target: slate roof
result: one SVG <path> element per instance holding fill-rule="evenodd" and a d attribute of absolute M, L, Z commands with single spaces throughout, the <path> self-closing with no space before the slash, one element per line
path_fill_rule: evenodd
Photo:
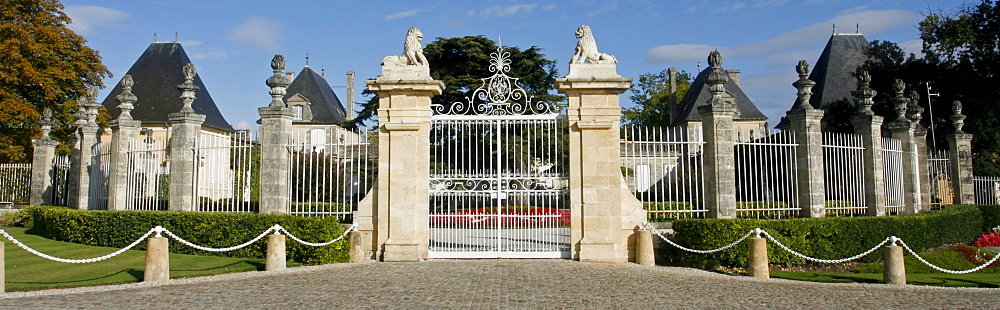
<path fill-rule="evenodd" d="M 306 66 L 302 70 L 295 78 L 286 90 L 286 94 L 283 99 L 287 102 L 292 97 L 298 94 L 306 98 L 310 101 L 310 108 L 312 115 L 312 121 L 295 121 L 295 123 L 338 124 L 344 123 L 346 115 L 345 110 L 339 99 L 335 94 L 329 84 L 322 75 Z"/>
<path fill-rule="evenodd" d="M 131 113 L 134 119 L 139 120 L 146 124 L 166 124 L 170 113 L 179 112 L 183 104 L 179 98 L 181 93 L 176 87 L 184 82 L 182 69 L 184 65 L 191 62 L 180 43 L 176 42 L 153 42 L 143 53 L 127 72 L 135 82 L 132 92 L 138 99 Z M 191 107 L 198 113 L 206 115 L 205 126 L 227 131 L 234 131 L 233 127 L 223 117 L 202 80 L 196 75 L 193 83 L 201 89 L 195 93 L 196 98 Z M 114 87 L 102 103 L 109 114 L 112 118 L 117 118 L 121 111 L 116 107 L 120 104 L 116 98 L 121 92 L 121 85 L 116 83 Z"/>
<path fill-rule="evenodd" d="M 857 81 L 854 73 L 867 59 L 866 51 L 870 45 L 867 39 L 860 33 L 832 34 L 819 58 L 812 67 L 809 79 L 817 83 L 812 90 L 812 96 L 809 103 L 815 108 L 825 109 L 829 103 L 843 99 L 854 100 L 850 92 L 857 88 Z M 790 109 L 796 109 L 802 104 L 797 98 Z M 783 118 L 777 127 L 781 127 L 788 124 L 787 119 Z"/>
<path fill-rule="evenodd" d="M 698 74 L 692 83 L 689 89 L 679 104 L 678 114 L 670 126 L 677 125 L 685 121 L 695 120 L 700 121 L 701 117 L 697 110 L 698 106 L 707 105 L 711 96 L 705 81 L 712 68 L 706 68 Z M 735 120 L 766 120 L 767 118 L 753 103 L 736 83 L 730 77 L 724 85 L 725 91 L 734 96 L 736 100 L 736 105 L 741 114 L 735 118 Z M 727 78 L 729 74 L 727 71 Z"/>

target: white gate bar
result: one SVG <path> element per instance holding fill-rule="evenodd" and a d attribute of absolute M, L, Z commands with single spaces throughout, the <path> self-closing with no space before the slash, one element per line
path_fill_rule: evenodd
<path fill-rule="evenodd" d="M 900 213 L 905 205 L 903 193 L 902 149 L 901 141 L 897 139 L 882 137 L 884 188 L 886 198 L 885 215 L 895 215 Z"/>
<path fill-rule="evenodd" d="M 865 204 L 863 171 L 864 167 L 862 135 L 826 132 L 823 136 L 824 175 L 826 210 L 826 216 L 858 216 L 865 215 L 867 211 Z"/>
<path fill-rule="evenodd" d="M 689 131 L 684 127 L 656 127 L 626 126 L 622 128 L 621 153 L 623 175 L 632 193 L 645 204 L 649 221 L 662 221 L 678 218 L 702 218 L 707 211 L 703 205 L 704 189 L 702 151 L 704 143 L 700 131 Z"/>

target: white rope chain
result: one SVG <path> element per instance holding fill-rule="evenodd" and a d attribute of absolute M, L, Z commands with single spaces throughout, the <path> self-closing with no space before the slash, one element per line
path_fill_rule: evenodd
<path fill-rule="evenodd" d="M 890 240 L 887 238 L 878 244 L 874 247 L 858 255 L 842 259 L 829 260 L 823 259 L 813 258 L 800 253 L 793 250 L 789 248 L 777 240 L 772 236 L 765 231 L 761 233 L 780 247 L 785 250 L 794 255 L 807 260 L 815 262 L 835 264 L 836 263 L 841 263 L 858 259 L 867 255 L 871 253 L 881 247 Z"/>
<path fill-rule="evenodd" d="M 664 236 L 653 227 L 647 222 L 644 222 L 643 225 L 657 235 L 663 240 L 676 247 L 683 250 L 690 252 L 702 254 L 707 254 L 725 250 L 734 246 L 740 243 L 753 233 L 753 231 L 749 232 L 734 242 L 730 244 L 720 248 L 711 250 L 700 250 L 690 249 L 682 246 L 670 240 Z"/>
<path fill-rule="evenodd" d="M 355 223 L 350 227 L 340 236 L 330 241 L 322 243 L 312 243 L 304 241 L 298 238 L 293 235 L 283 227 L 276 225 L 276 229 L 282 232 L 289 237 L 299 243 L 306 245 L 315 247 L 324 246 L 334 243 L 342 239 L 346 236 L 352 231 L 357 230 L 357 224 Z"/>
<path fill-rule="evenodd" d="M 956 271 L 942 268 L 932 264 L 924 259 L 918 255 L 911 249 L 910 249 L 901 239 L 897 241 L 910 253 L 920 261 L 930 267 L 934 269 L 945 273 L 954 274 L 963 274 L 975 272 L 980 270 L 988 266 L 996 261 L 1000 258 L 1000 254 L 996 255 L 990 260 L 983 264 L 968 270 Z"/>
<path fill-rule="evenodd" d="M 25 245 L 10 235 L 4 230 L 0 229 L 0 234 L 4 235 L 8 239 L 17 246 L 33 254 L 43 258 L 58 262 L 67 263 L 89 263 L 96 262 L 111 258 L 120 254 L 132 248 L 137 245 L 142 241 L 146 239 L 149 235 L 153 233 L 155 229 L 151 229 L 144 235 L 128 246 L 110 254 L 99 257 L 84 259 L 67 259 L 51 256 L 40 252 Z"/>
<path fill-rule="evenodd" d="M 183 244 L 196 249 L 205 251 L 214 252 L 224 252 L 236 250 L 250 245 L 256 242 L 265 236 L 273 230 L 280 226 L 276 224 L 266 230 L 255 238 L 245 243 L 236 246 L 225 248 L 213 248 L 201 246 L 192 243 L 188 241 L 183 239 L 166 229 L 162 228 L 159 226 L 153 229 L 162 229 L 162 231 L 172 238 Z"/>

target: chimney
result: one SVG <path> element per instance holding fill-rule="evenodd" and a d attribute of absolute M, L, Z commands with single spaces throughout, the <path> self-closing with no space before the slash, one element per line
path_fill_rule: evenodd
<path fill-rule="evenodd" d="M 679 112 L 677 106 L 677 85 L 676 78 L 677 68 L 668 68 L 668 75 L 669 95 L 668 104 L 670 116 L 670 123 L 672 124 L 675 120 L 676 116 Z"/>
<path fill-rule="evenodd" d="M 346 72 L 347 80 L 347 103 L 346 114 L 345 116 L 347 120 L 351 120 L 355 118 L 354 113 L 355 113 L 354 106 L 354 80 L 355 72 L 351 71 Z"/>
<path fill-rule="evenodd" d="M 741 71 L 737 69 L 728 69 L 726 71 L 729 76 L 729 77 L 737 86 L 741 86 L 741 82 L 740 77 Z"/>
<path fill-rule="evenodd" d="M 296 74 L 292 71 L 287 71 L 285 72 L 286 78 L 289 82 L 290 84 L 294 79 L 294 75 Z"/>

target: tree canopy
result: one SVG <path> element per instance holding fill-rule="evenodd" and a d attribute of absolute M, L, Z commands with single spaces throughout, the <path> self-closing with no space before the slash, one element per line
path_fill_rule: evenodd
<path fill-rule="evenodd" d="M 629 98 L 634 102 L 634 107 L 624 108 L 622 117 L 623 122 L 629 125 L 650 126 L 666 126 L 670 125 L 671 97 L 669 83 L 669 68 L 657 73 L 646 73 L 641 75 L 631 88 L 632 94 Z M 676 105 L 682 99 L 691 85 L 693 78 L 690 73 L 683 70 L 676 73 L 676 92 L 673 100 Z"/>
<path fill-rule="evenodd" d="M 102 64 L 98 52 L 86 46 L 86 40 L 66 27 L 71 19 L 62 11 L 64 7 L 55 0 L 6 0 L 0 7 L 0 162 L 11 162 L 28 161 L 32 148 L 30 139 L 40 134 L 38 123 L 42 109 L 49 108 L 53 109 L 56 125 L 52 132 L 53 138 L 63 142 L 62 149 L 66 150 L 66 142 L 73 130 L 72 114 L 76 108 L 75 99 L 84 93 L 88 86 L 103 86 L 102 79 L 110 75 L 110 71 Z"/>
<path fill-rule="evenodd" d="M 482 85 L 482 79 L 494 74 L 489 70 L 491 54 L 496 52 L 498 45 L 493 41 L 481 36 L 467 36 L 451 38 L 437 38 L 423 49 L 429 64 L 431 77 L 443 81 L 446 87 L 442 94 L 433 98 L 432 103 L 447 106 L 455 102 L 464 102 L 474 90 Z M 513 77 L 519 78 L 518 82 L 535 101 L 562 102 L 562 96 L 551 94 L 558 74 L 555 61 L 546 58 L 541 49 L 535 46 L 522 50 L 517 47 L 504 46 L 504 51 L 510 53 L 511 66 L 507 74 Z M 362 104 L 362 108 L 355 120 L 349 122 L 348 127 L 356 127 L 374 118 L 378 107 L 378 96 L 372 96 L 368 102 Z M 374 95 L 366 89 L 363 94 Z"/>

